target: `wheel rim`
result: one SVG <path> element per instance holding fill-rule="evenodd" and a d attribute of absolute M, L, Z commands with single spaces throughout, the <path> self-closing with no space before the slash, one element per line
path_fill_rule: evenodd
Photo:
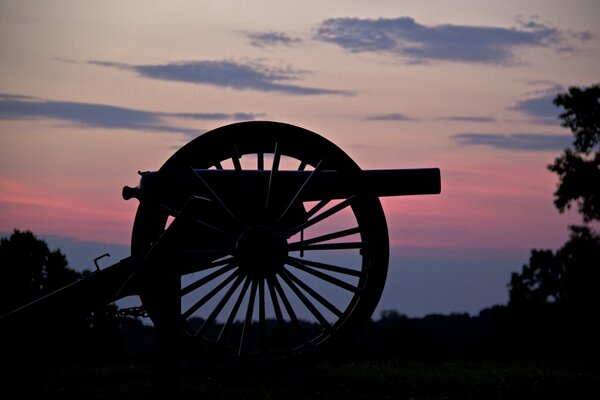
<path fill-rule="evenodd" d="M 181 148 L 161 167 L 160 172 L 175 173 L 192 169 L 258 170 L 270 175 L 266 187 L 237 188 L 229 196 L 213 191 L 211 204 L 197 232 L 183 239 L 178 253 L 186 253 L 186 268 L 181 268 L 182 314 L 185 332 L 202 348 L 218 353 L 257 359 L 277 358 L 319 349 L 354 332 L 369 319 L 382 293 L 386 275 L 389 251 L 387 228 L 381 204 L 376 196 L 356 192 L 344 199 L 328 200 L 325 190 L 321 201 L 301 202 L 299 194 L 310 182 L 310 175 L 299 188 L 284 190 L 278 178 L 288 169 L 308 171 L 331 170 L 350 176 L 359 172 L 359 167 L 338 147 L 317 134 L 295 126 L 272 122 L 247 122 L 222 127 L 202 135 Z M 137 213 L 132 236 L 132 255 L 143 254 L 164 230 L 170 214 L 176 213 L 181 204 L 170 205 L 141 203 Z M 161 268 L 179 268 L 179 265 L 165 265 Z M 201 260 L 192 255 L 203 253 Z"/>

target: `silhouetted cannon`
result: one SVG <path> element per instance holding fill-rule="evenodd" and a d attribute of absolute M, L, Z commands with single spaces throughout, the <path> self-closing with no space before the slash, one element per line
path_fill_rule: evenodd
<path fill-rule="evenodd" d="M 134 294 L 140 296 L 144 307 L 157 326 L 172 326 L 186 338 L 184 350 L 198 347 L 215 353 L 261 359 L 284 357 L 322 348 L 356 332 L 371 316 L 382 294 L 387 272 L 389 253 L 388 233 L 384 213 L 378 197 L 440 193 L 440 169 L 361 170 L 349 156 L 331 142 L 312 132 L 292 125 L 272 122 L 246 122 L 221 127 L 200 136 L 177 151 L 157 172 L 143 172 L 138 188 L 123 188 L 124 199 L 136 198 L 140 201 L 132 231 L 131 256 L 76 283 L 6 316 L 5 321 L 15 320 L 29 312 L 72 307 L 91 307 Z"/>

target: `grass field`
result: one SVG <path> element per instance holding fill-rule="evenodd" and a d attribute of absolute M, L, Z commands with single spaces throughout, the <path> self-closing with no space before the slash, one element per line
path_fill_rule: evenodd
<path fill-rule="evenodd" d="M 186 399 L 275 399 L 279 400 L 296 399 L 495 399 L 600 399 L 600 364 L 596 362 L 440 362 L 364 362 L 314 365 L 306 367 L 207 366 L 188 367 L 184 369 L 180 397 Z M 0 399 L 79 399 L 152 399 L 150 365 L 135 365 L 100 367 L 35 367 L 10 369 L 2 374 Z"/>

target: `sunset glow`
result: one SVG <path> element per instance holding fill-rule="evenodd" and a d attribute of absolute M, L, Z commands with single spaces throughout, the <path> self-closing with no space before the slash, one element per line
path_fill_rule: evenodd
<path fill-rule="evenodd" d="M 194 137 L 222 125 L 245 120 L 273 120 L 297 125 L 321 134 L 344 150 L 364 169 L 438 167 L 442 172 L 442 195 L 382 199 L 388 221 L 393 258 L 402 256 L 402 249 L 439 249 L 467 251 L 463 261 L 469 264 L 468 254 L 503 254 L 505 281 L 481 281 L 482 287 L 505 288 L 511 270 L 519 269 L 529 248 L 557 248 L 567 237 L 567 226 L 581 221 L 575 213 L 558 214 L 551 201 L 557 178 L 545 168 L 570 142 L 570 131 L 560 126 L 552 99 L 569 86 L 586 86 L 599 81 L 600 51 L 599 4 L 596 0 L 504 2 L 343 1 L 261 2 L 258 6 L 243 2 L 148 1 L 64 2 L 2 1 L 0 5 L 0 231 L 5 235 L 16 229 L 79 241 L 128 246 L 136 207 L 135 201 L 124 202 L 119 195 L 123 185 L 137 185 L 137 170 L 157 170 L 171 154 Z M 384 299 L 385 305 L 417 313 L 446 307 L 440 303 L 418 308 Z M 453 311 L 473 311 L 491 304 L 474 294 L 471 306 L 457 301 Z"/>

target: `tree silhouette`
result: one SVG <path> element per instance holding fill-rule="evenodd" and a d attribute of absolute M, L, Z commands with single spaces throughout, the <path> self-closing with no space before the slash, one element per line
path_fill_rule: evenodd
<path fill-rule="evenodd" d="M 526 331 L 533 340 L 551 342 L 556 346 L 566 346 L 579 352 L 600 351 L 596 338 L 600 333 L 592 316 L 596 313 L 600 302 L 600 235 L 589 225 L 579 226 L 570 226 L 570 239 L 558 250 L 532 250 L 529 263 L 524 265 L 520 273 L 513 273 L 509 286 L 509 309 L 521 339 Z M 568 92 L 558 95 L 554 101 L 555 105 L 563 107 L 566 111 L 559 115 L 563 126 L 570 128 L 574 136 L 573 147 L 565 150 L 548 168 L 559 175 L 559 182 L 555 194 L 554 202 L 560 213 L 576 204 L 584 222 L 588 223 L 600 220 L 600 84 L 585 88 L 570 87 Z M 557 338 L 553 342 L 548 338 Z"/>
<path fill-rule="evenodd" d="M 572 203 L 576 204 L 585 222 L 600 220 L 600 85 L 596 84 L 584 89 L 571 87 L 568 92 L 557 96 L 554 101 L 555 105 L 563 107 L 566 111 L 560 115 L 563 126 L 570 128 L 574 135 L 573 148 L 565 149 L 562 155 L 555 160 L 548 168 L 559 175 L 559 183 L 555 195 L 554 203 L 561 213 L 571 207 Z"/>
<path fill-rule="evenodd" d="M 37 360 L 87 361 L 114 358 L 120 350 L 121 338 L 116 306 L 111 303 L 91 311 L 61 314 L 53 312 L 43 313 L 18 322 L 18 329 L 9 331 L 10 339 L 3 338 L 0 342 L 4 353 L 11 353 L 11 357 L 26 361 L 33 357 Z M 46 242 L 35 237 L 32 232 L 15 230 L 9 238 L 0 238 L 0 316 L 82 278 L 82 274 L 68 267 L 67 259 L 60 250 L 50 250 Z"/>
<path fill-rule="evenodd" d="M 36 238 L 32 232 L 15 230 L 9 238 L 0 238 L 0 316 L 16 308 L 64 286 L 80 278 L 81 274 L 69 268 L 65 255 L 59 250 L 50 251 L 46 242 Z"/>
<path fill-rule="evenodd" d="M 597 262 L 600 258 L 600 236 L 588 227 L 580 226 L 572 226 L 570 238 L 564 246 L 555 252 L 548 250 L 532 250 L 529 263 L 523 266 L 521 273 L 513 273 L 510 282 L 510 305 L 514 307 L 534 309 L 545 304 L 556 303 L 568 308 L 589 309 L 600 305 L 600 299 L 597 295 L 600 291 L 600 267 Z"/>

